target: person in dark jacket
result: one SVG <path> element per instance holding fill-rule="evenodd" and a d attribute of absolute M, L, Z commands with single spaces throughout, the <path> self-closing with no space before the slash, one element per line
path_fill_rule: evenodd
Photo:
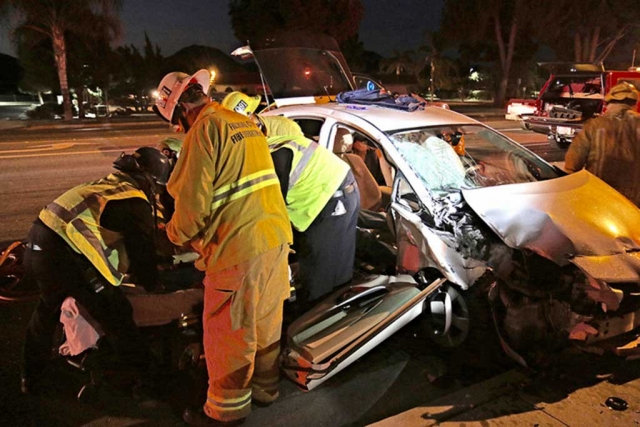
<path fill-rule="evenodd" d="M 54 333 L 60 318 L 61 305 L 67 297 L 73 297 L 99 325 L 118 360 L 143 374 L 148 367 L 148 350 L 132 317 L 132 306 L 119 288 L 127 272 L 134 282 L 152 291 L 157 283 L 155 202 L 156 194 L 169 178 L 169 160 L 155 148 L 142 147 L 131 155 L 122 154 L 114 163 L 115 172 L 102 179 L 72 188 L 42 210 L 28 234 L 24 261 L 26 272 L 37 281 L 42 295 L 28 325 L 23 351 L 21 387 L 23 393 L 31 393 L 36 389 L 50 358 Z"/>
<path fill-rule="evenodd" d="M 605 98 L 606 110 L 603 115 L 589 120 L 585 123 L 584 128 L 576 137 L 570 146 L 565 157 L 565 170 L 571 173 L 576 172 L 584 168 L 601 179 L 621 193 L 638 206 L 640 206 L 640 116 L 635 110 L 639 97 L 637 89 L 629 83 L 620 83 L 612 88 Z"/>

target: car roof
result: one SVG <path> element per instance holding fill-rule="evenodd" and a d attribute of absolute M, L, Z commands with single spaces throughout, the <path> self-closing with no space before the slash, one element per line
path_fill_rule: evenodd
<path fill-rule="evenodd" d="M 332 102 L 323 104 L 311 104 L 284 106 L 271 111 L 266 114 L 283 115 L 289 116 L 294 115 L 298 116 L 307 114 L 312 115 L 327 116 L 348 115 L 365 120 L 384 132 L 423 127 L 457 124 L 478 124 L 479 122 L 461 114 L 440 107 L 430 106 L 425 109 L 411 112 L 372 105 L 346 104 Z"/>

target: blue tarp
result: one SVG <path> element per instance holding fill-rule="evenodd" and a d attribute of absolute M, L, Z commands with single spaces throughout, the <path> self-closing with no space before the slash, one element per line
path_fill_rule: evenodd
<path fill-rule="evenodd" d="M 363 105 L 374 105 L 412 112 L 418 110 L 424 110 L 426 103 L 422 102 L 411 96 L 407 95 L 403 95 L 395 97 L 385 92 L 381 92 L 379 89 L 373 90 L 359 89 L 354 91 L 342 92 L 337 95 L 336 100 L 340 103 L 347 103 Z"/>

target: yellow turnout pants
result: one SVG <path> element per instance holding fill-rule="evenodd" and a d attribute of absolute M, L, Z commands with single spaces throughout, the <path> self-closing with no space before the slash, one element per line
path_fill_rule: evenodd
<path fill-rule="evenodd" d="M 252 397 L 265 404 L 276 399 L 278 395 L 279 370 L 278 361 L 282 323 L 283 301 L 289 297 L 288 266 L 288 245 L 282 245 L 248 261 L 221 271 L 206 273 L 205 284 L 203 321 L 204 332 L 203 341 L 209 379 L 209 386 L 204 411 L 209 417 L 222 421 L 231 421 L 245 417 L 250 413 Z"/>

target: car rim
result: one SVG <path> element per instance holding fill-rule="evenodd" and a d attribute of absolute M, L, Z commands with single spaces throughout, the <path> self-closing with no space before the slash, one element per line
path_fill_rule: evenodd
<path fill-rule="evenodd" d="M 443 289 L 431 299 L 425 302 L 429 318 L 427 320 L 427 329 L 431 339 L 437 344 L 444 347 L 456 347 L 463 343 L 468 334 L 469 328 L 469 311 L 466 302 L 460 293 L 452 285 L 446 285 Z"/>

